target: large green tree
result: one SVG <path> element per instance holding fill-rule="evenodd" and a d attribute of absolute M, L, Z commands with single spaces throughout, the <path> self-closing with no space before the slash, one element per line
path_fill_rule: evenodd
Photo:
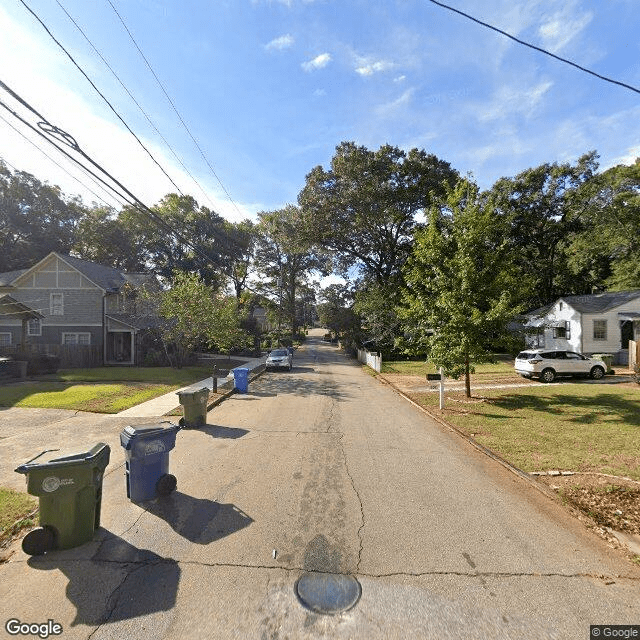
<path fill-rule="evenodd" d="M 419 223 L 419 214 L 429 207 L 435 197 L 444 195 L 446 186 L 455 184 L 458 174 L 448 163 L 423 150 L 413 149 L 407 152 L 387 144 L 374 151 L 350 142 L 343 142 L 337 147 L 329 169 L 317 166 L 306 176 L 306 183 L 299 196 L 303 224 L 300 231 L 306 242 L 331 253 L 335 258 L 337 270 L 344 274 L 355 267 L 361 276 L 385 287 L 401 279 L 401 268 L 411 250 L 413 234 Z"/>
<path fill-rule="evenodd" d="M 279 313 L 279 320 L 283 320 L 288 326 L 292 334 L 297 334 L 300 320 L 298 312 L 298 299 L 301 288 L 305 288 L 312 271 L 322 270 L 324 261 L 307 246 L 301 239 L 300 227 L 301 223 L 299 207 L 289 205 L 279 210 L 259 213 L 258 235 L 256 243 L 255 264 L 256 269 L 261 278 L 256 288 L 273 302 Z"/>
<path fill-rule="evenodd" d="M 621 165 L 615 166 L 594 177 L 583 189 L 585 199 L 589 198 L 591 203 L 582 232 L 575 234 L 569 247 L 569 263 L 576 273 L 588 273 L 595 287 L 619 290 L 640 288 L 640 238 L 638 232 L 640 228 L 640 158 L 632 165 Z"/>
<path fill-rule="evenodd" d="M 589 293 L 594 284 L 587 271 L 577 271 L 569 265 L 569 246 L 574 235 L 584 230 L 592 203 L 583 186 L 592 179 L 598 166 L 596 152 L 591 152 L 582 156 L 576 163 L 552 164 L 547 163 L 524 171 L 512 178 L 502 178 L 495 183 L 490 194 L 495 212 L 509 221 L 505 232 L 514 255 L 515 266 L 519 275 L 519 290 L 526 305 L 530 307 L 541 306 L 555 300 L 559 295 Z"/>
<path fill-rule="evenodd" d="M 66 197 L 58 187 L 43 183 L 31 174 L 20 171 L 11 171 L 0 159 L 0 272 L 28 268 L 52 251 L 69 253 L 75 241 L 77 227 L 85 212 L 85 208 L 79 197 Z"/>
<path fill-rule="evenodd" d="M 505 220 L 497 215 L 492 202 L 481 197 L 475 184 L 463 179 L 448 194 L 441 206 L 431 206 L 427 227 L 417 232 L 414 248 L 405 271 L 407 286 L 404 292 L 404 306 L 400 313 L 405 322 L 404 348 L 415 353 L 427 352 L 430 360 L 443 367 L 447 375 L 457 377 L 464 373 L 466 396 L 471 396 L 470 377 L 475 362 L 491 361 L 495 346 L 513 338 L 507 327 L 519 311 L 515 303 L 518 282 L 514 277 L 513 254 L 508 242 Z"/>

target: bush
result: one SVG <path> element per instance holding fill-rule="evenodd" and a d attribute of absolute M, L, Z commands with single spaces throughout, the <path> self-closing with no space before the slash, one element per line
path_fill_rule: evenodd
<path fill-rule="evenodd" d="M 634 381 L 638 384 L 640 384 L 640 364 L 636 364 L 633 369 L 633 375 Z"/>
<path fill-rule="evenodd" d="M 27 361 L 27 375 L 39 375 L 57 372 L 60 366 L 60 357 L 53 355 L 33 353 L 16 353 L 14 357 L 15 360 Z"/>

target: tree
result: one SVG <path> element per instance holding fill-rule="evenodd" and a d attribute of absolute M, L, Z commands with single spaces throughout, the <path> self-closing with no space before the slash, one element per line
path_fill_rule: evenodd
<path fill-rule="evenodd" d="M 175 359 L 174 366 L 181 366 L 186 353 L 203 346 L 216 347 L 222 352 L 229 354 L 232 349 L 246 347 L 249 340 L 247 334 L 241 329 L 242 315 L 238 310 L 238 305 L 235 298 L 217 294 L 213 288 L 205 283 L 199 275 L 175 271 L 172 287 L 161 295 L 159 305 L 159 314 L 167 320 L 163 330 L 163 338 L 165 345 L 170 343 L 175 346 Z"/>
<path fill-rule="evenodd" d="M 147 270 L 148 252 L 145 248 L 145 240 L 137 213 L 127 221 L 128 214 L 133 213 L 127 211 L 117 214 L 113 209 L 106 207 L 95 207 L 89 210 L 78 225 L 73 251 L 81 258 L 128 272 L 141 272 Z"/>
<path fill-rule="evenodd" d="M 71 198 L 64 196 L 59 187 L 43 183 L 28 173 L 19 171 L 11 172 L 0 159 L 0 272 L 28 268 L 52 251 L 69 253 L 74 243 L 77 225 L 85 214 L 85 208 L 80 198 L 76 197 Z"/>
<path fill-rule="evenodd" d="M 585 223 L 585 228 L 580 234 L 575 234 L 569 248 L 569 265 L 577 272 L 586 272 L 591 275 L 595 286 L 615 290 L 640 288 L 640 241 L 637 236 L 640 225 L 640 158 L 632 166 L 622 165 L 613 167 L 593 178 L 584 188 L 585 196 L 590 199 L 591 203 Z"/>
<path fill-rule="evenodd" d="M 232 282 L 236 296 L 239 300 L 247 287 L 247 282 L 253 262 L 255 250 L 257 232 L 256 225 L 249 219 L 236 223 L 224 221 L 223 228 L 229 239 L 229 253 L 227 261 L 228 265 L 226 272 Z"/>
<path fill-rule="evenodd" d="M 323 260 L 300 242 L 300 212 L 298 207 L 288 205 L 282 209 L 270 212 L 262 212 L 258 214 L 259 220 L 255 259 L 256 270 L 264 277 L 258 287 L 279 309 L 279 320 L 285 320 L 293 336 L 298 332 L 299 322 L 297 303 L 299 290 L 307 284 L 307 278 L 311 271 L 323 269 Z"/>
<path fill-rule="evenodd" d="M 435 197 L 444 195 L 446 185 L 454 185 L 458 174 L 449 164 L 422 150 L 414 149 L 406 152 L 386 144 L 374 152 L 350 142 L 343 142 L 337 148 L 328 171 L 317 165 L 306 177 L 306 183 L 298 198 L 302 216 L 301 235 L 308 244 L 330 252 L 336 261 L 337 271 L 345 274 L 350 268 L 357 267 L 360 275 L 386 288 L 401 279 L 401 268 L 411 251 L 413 234 L 419 223 L 416 216 L 429 207 Z"/>
<path fill-rule="evenodd" d="M 341 335 L 349 341 L 354 340 L 359 333 L 360 327 L 360 319 L 353 309 L 353 296 L 346 285 L 334 284 L 322 290 L 322 297 L 325 301 L 318 305 L 319 322 L 337 335 Z"/>
<path fill-rule="evenodd" d="M 518 293 L 513 274 L 513 256 L 507 241 L 505 220 L 496 215 L 493 203 L 481 197 L 475 184 L 462 179 L 448 194 L 441 206 L 431 206 L 427 228 L 416 233 L 416 242 L 405 272 L 407 284 L 401 314 L 405 321 L 406 336 L 403 343 L 407 350 L 418 353 L 427 351 L 431 360 L 455 378 L 464 373 L 466 394 L 470 398 L 470 373 L 474 371 L 473 363 L 490 361 L 496 344 L 513 339 L 506 328 L 520 310 L 513 302 Z"/>
<path fill-rule="evenodd" d="M 594 151 L 584 155 L 574 164 L 545 164 L 527 170 L 512 178 L 502 178 L 495 183 L 490 192 L 495 211 L 508 221 L 510 227 L 506 230 L 515 259 L 515 267 L 518 271 L 522 298 L 529 307 L 540 307 L 556 299 L 560 295 L 590 293 L 593 285 L 588 272 L 577 272 L 568 265 L 568 249 L 572 236 L 584 229 L 592 202 L 583 186 L 592 179 L 597 168 L 597 156 Z"/>

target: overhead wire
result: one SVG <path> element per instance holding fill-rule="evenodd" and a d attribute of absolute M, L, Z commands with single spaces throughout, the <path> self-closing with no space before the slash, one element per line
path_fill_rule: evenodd
<path fill-rule="evenodd" d="M 98 94 L 143 149 L 181 195 L 184 195 L 178 186 L 149 150 L 131 128 L 107 98 L 98 88 L 88 75 L 69 52 L 53 34 L 43 21 L 29 6 L 24 0 L 19 0 L 22 4 L 40 24 L 50 37 L 67 56 L 74 65 L 91 85 Z"/>
<path fill-rule="evenodd" d="M 193 250 L 195 254 L 204 259 L 209 263 L 225 269 L 226 265 L 222 264 L 219 259 L 213 257 L 182 235 L 179 231 L 146 205 L 138 198 L 123 184 L 81 149 L 79 145 L 71 135 L 52 124 L 30 104 L 4 83 L 0 79 L 0 87 L 41 120 L 36 128 L 32 125 L 0 99 L 0 107 L 2 107 L 46 140 L 74 162 L 80 165 L 82 164 L 78 159 L 62 149 L 49 136 L 55 137 L 55 140 L 67 145 L 96 169 L 106 176 L 114 184 L 110 185 L 106 180 L 96 175 L 91 169 L 86 169 L 96 178 L 113 191 L 117 193 L 131 206 L 151 219 L 185 245 Z M 117 191 L 115 184 L 122 193 Z M 233 238 L 227 239 L 234 243 Z"/>
<path fill-rule="evenodd" d="M 56 2 L 69 19 L 85 39 L 91 47 L 125 91 L 166 146 L 188 175 L 193 181 L 212 206 L 216 206 L 197 180 L 192 174 L 167 140 L 157 127 L 132 93 L 102 54 L 93 43 L 82 28 L 74 18 L 62 4 L 60 0 L 56 0 Z"/>
<path fill-rule="evenodd" d="M 469 14 L 437 0 L 426 0 L 433 4 L 462 16 L 467 19 L 496 32 L 522 45 L 542 53 L 599 79 L 612 84 L 617 85 L 634 92 L 640 94 L 640 89 L 629 84 L 610 78 L 578 64 L 570 60 L 557 55 L 543 48 L 518 38 L 501 29 L 474 17 Z"/>
<path fill-rule="evenodd" d="M 75 176 L 68 171 L 60 164 L 49 155 L 9 121 L 0 114 L 0 119 L 31 145 L 71 178 L 79 184 L 99 200 L 112 209 L 113 205 L 105 200 Z M 7 161 L 3 159 L 5 163 L 12 167 L 15 172 L 19 171 Z M 122 205 L 122 202 L 118 201 L 118 203 Z M 104 190 L 100 185 L 97 186 Z"/>
<path fill-rule="evenodd" d="M 196 139 L 193 135 L 166 89 L 138 44 L 123 18 L 116 8 L 111 0 L 107 1 L 119 19 L 134 45 L 158 84 L 183 126 L 198 150 L 213 175 L 222 188 L 228 199 L 240 215 L 243 215 L 239 208 L 222 182 Z"/>

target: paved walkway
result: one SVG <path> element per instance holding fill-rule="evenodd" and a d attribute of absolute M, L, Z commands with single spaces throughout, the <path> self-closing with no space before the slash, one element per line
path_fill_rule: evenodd
<path fill-rule="evenodd" d="M 155 398 L 115 414 L 118 417 L 157 417 L 162 416 L 172 411 L 179 406 L 179 400 L 176 394 L 186 389 L 199 389 L 205 387 L 211 390 L 213 387 L 213 378 L 211 377 Z M 248 360 L 238 368 L 242 367 L 247 368 L 251 371 L 261 365 L 265 362 L 266 356 L 261 357 Z M 233 368 L 226 378 L 217 378 L 217 385 L 219 387 L 228 382 L 233 376 Z"/>

